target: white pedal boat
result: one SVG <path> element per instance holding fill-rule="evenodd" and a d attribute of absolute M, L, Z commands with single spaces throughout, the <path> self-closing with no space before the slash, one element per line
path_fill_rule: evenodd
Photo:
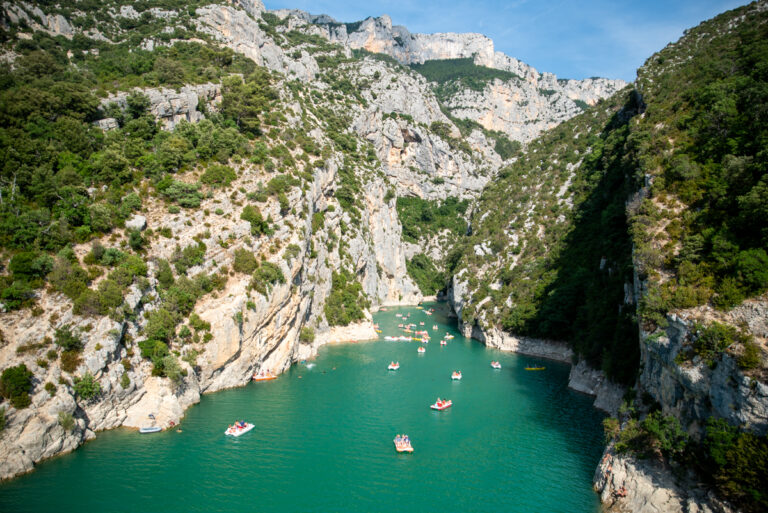
<path fill-rule="evenodd" d="M 230 436 L 239 437 L 253 429 L 256 425 L 246 422 L 244 427 L 231 426 L 225 431 L 225 435 Z"/>

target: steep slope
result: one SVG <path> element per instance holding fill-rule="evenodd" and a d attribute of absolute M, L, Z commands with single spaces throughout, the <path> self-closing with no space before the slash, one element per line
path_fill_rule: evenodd
<path fill-rule="evenodd" d="M 386 304 L 416 303 L 422 296 L 409 276 L 405 260 L 420 249 L 403 243 L 396 205 L 398 195 L 437 200 L 475 197 L 503 161 L 480 130 L 465 138 L 443 113 L 424 79 L 399 64 L 352 52 L 327 41 L 301 19 L 279 20 L 258 2 L 242 1 L 233 6 L 198 1 L 169 10 L 164 2 L 135 6 L 120 2 L 51 6 L 46 13 L 26 3 L 5 4 L 3 22 L 4 68 L 0 136 L 3 161 L 1 194 L 3 262 L 0 360 L 4 371 L 0 476 L 6 478 L 30 469 L 36 461 L 73 448 L 104 428 L 150 424 L 149 412 L 162 427 L 178 421 L 200 394 L 246 383 L 257 370 L 280 372 L 294 361 L 311 356 L 320 344 L 341 339 L 375 337 L 366 309 Z"/>
<path fill-rule="evenodd" d="M 554 129 L 529 145 L 525 154 L 483 192 L 470 222 L 472 232 L 449 259 L 453 269 L 451 298 L 467 332 L 494 345 L 510 345 L 514 334 L 568 341 L 575 353 L 617 381 L 632 385 L 617 418 L 605 422 L 611 443 L 595 477 L 597 489 L 613 511 L 693 510 L 729 511 L 725 499 L 746 511 L 763 511 L 768 427 L 768 387 L 766 383 L 766 291 L 768 284 L 765 229 L 765 106 L 768 3 L 756 2 L 703 23 L 645 62 L 633 91 L 624 92 Z M 679 473 L 671 477 L 669 467 L 694 469 L 703 490 Z"/>
<path fill-rule="evenodd" d="M 579 113 L 602 98 L 606 98 L 626 85 L 624 81 L 599 78 L 580 80 L 559 79 L 551 73 L 541 73 L 529 65 L 495 50 L 492 40 L 481 34 L 438 33 L 434 34 L 412 34 L 404 26 L 393 26 L 389 16 L 373 17 L 355 23 L 340 23 L 327 16 L 287 10 L 275 12 L 282 17 L 288 15 L 299 17 L 324 29 L 329 39 L 350 48 L 388 55 L 403 64 L 411 65 L 418 70 L 425 69 L 424 65 L 442 68 L 441 76 L 435 81 L 441 102 L 454 118 L 471 120 L 489 131 L 498 131 L 514 141 L 527 142 L 546 130 Z M 481 75 L 484 69 L 503 71 L 494 78 L 480 81 L 466 81 L 457 71 L 457 63 L 473 76 Z"/>

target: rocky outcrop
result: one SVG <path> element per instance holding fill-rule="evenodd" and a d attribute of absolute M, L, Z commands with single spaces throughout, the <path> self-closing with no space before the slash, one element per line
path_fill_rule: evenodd
<path fill-rule="evenodd" d="M 595 396 L 594 406 L 599 409 L 604 411 L 610 415 L 616 416 L 622 403 L 625 392 L 625 388 L 609 380 L 602 371 L 592 368 L 585 360 L 581 360 L 577 364 L 572 366 L 569 377 L 569 387 L 576 391 Z"/>
<path fill-rule="evenodd" d="M 726 419 L 730 424 L 744 427 L 761 435 L 768 433 L 768 385 L 744 375 L 738 367 L 736 357 L 724 352 L 711 368 L 695 356 L 692 362 L 677 364 L 674 359 L 691 341 L 691 323 L 685 319 L 671 313 L 668 317 L 669 326 L 663 332 L 652 336 L 644 335 L 641 341 L 641 372 L 638 382 L 640 390 L 648 393 L 660 404 L 665 415 L 674 415 L 688 431 L 695 435 L 700 433 L 707 419 L 712 416 Z"/>
<path fill-rule="evenodd" d="M 2 8 L 8 21 L 13 24 L 17 24 L 23 21 L 28 26 L 33 30 L 38 30 L 46 32 L 53 36 L 63 36 L 70 39 L 74 36 L 75 32 L 72 26 L 66 18 L 60 14 L 50 15 L 46 15 L 38 6 L 24 2 L 3 2 Z"/>
<path fill-rule="evenodd" d="M 186 85 L 176 90 L 165 88 L 147 88 L 140 91 L 149 98 L 149 112 L 167 129 L 173 129 L 178 122 L 183 121 L 194 123 L 204 119 L 204 115 L 199 109 L 202 103 L 215 110 L 221 99 L 221 85 L 210 83 L 198 85 Z M 102 109 L 112 103 L 116 104 L 122 109 L 127 109 L 127 99 L 130 93 L 121 92 L 109 96 L 101 102 Z M 104 130 L 117 128 L 117 122 L 112 118 L 105 118 L 94 123 Z"/>
<path fill-rule="evenodd" d="M 599 495 L 605 511 L 609 513 L 730 513 L 734 510 L 728 505 L 718 500 L 711 492 L 684 478 L 675 478 L 670 470 L 661 462 L 646 460 L 640 461 L 628 456 L 616 454 L 612 444 L 606 450 L 593 478 L 594 488 Z"/>
<path fill-rule="evenodd" d="M 342 24 L 325 17 L 320 17 L 294 11 L 278 11 L 283 16 L 298 16 L 325 29 L 330 40 L 353 49 L 364 49 L 371 52 L 387 54 L 404 64 L 418 64 L 430 60 L 472 58 L 477 65 L 508 71 L 517 76 L 507 81 L 495 80 L 480 91 L 465 88 L 447 100 L 446 105 L 455 117 L 474 120 L 487 129 L 501 131 L 511 139 L 526 142 L 531 140 L 542 132 L 583 111 L 584 106 L 593 105 L 602 98 L 606 98 L 627 85 L 625 81 L 597 78 L 578 80 L 559 79 L 551 73 L 539 73 L 535 68 L 495 50 L 493 41 L 482 34 L 464 33 L 411 34 L 405 27 L 392 25 L 391 19 L 386 15 L 376 18 L 370 17 L 357 24 Z"/>

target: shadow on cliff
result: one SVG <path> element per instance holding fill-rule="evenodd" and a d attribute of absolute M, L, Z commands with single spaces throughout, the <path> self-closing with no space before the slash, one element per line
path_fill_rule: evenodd
<path fill-rule="evenodd" d="M 569 341 L 574 350 L 594 367 L 603 370 L 613 381 L 631 385 L 637 375 L 639 360 L 638 331 L 636 321 L 633 287 L 632 244 L 627 222 L 626 202 L 637 189 L 635 178 L 638 165 L 634 157 L 636 137 L 630 130 L 629 121 L 644 109 L 640 95 L 631 90 L 623 107 L 613 115 L 600 134 L 601 140 L 583 160 L 580 170 L 582 188 L 591 190 L 573 212 L 573 227 L 566 237 L 558 254 L 548 262 L 548 269 L 556 271 L 556 277 L 537 297 L 537 312 L 526 324 L 526 331 L 541 338 Z"/>

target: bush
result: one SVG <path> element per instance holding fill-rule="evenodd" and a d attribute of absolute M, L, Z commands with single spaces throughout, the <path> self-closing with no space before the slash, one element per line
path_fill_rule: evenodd
<path fill-rule="evenodd" d="M 170 312 L 163 307 L 149 313 L 145 330 L 146 337 L 153 340 L 168 342 L 172 339 L 175 333 L 176 320 Z"/>
<path fill-rule="evenodd" d="M 174 278 L 172 270 L 168 261 L 164 259 L 159 259 L 157 262 L 157 270 L 155 276 L 161 288 L 168 289 L 174 282 Z"/>
<path fill-rule="evenodd" d="M 65 351 L 73 351 L 80 352 L 83 348 L 83 343 L 77 335 L 73 334 L 69 325 L 56 329 L 54 339 L 55 343 Z"/>
<path fill-rule="evenodd" d="M 215 164 L 208 167 L 201 177 L 200 179 L 202 183 L 215 187 L 224 186 L 229 186 L 231 182 L 237 178 L 235 171 L 231 167 L 222 165 Z"/>
<path fill-rule="evenodd" d="M 749 340 L 744 343 L 743 352 L 738 359 L 738 365 L 743 370 L 748 370 L 758 368 L 761 363 L 761 352 L 759 346 L 751 340 Z"/>
<path fill-rule="evenodd" d="M 421 253 L 414 255 L 412 259 L 406 260 L 407 272 L 416 283 L 421 291 L 423 295 L 432 295 L 445 287 L 445 278 L 442 272 L 439 271 L 429 257 Z"/>
<path fill-rule="evenodd" d="M 169 354 L 168 346 L 163 342 L 159 340 L 147 340 L 138 342 L 142 357 L 150 359 L 156 367 L 162 367 L 163 358 Z"/>
<path fill-rule="evenodd" d="M 69 351 L 62 351 L 60 358 L 60 364 L 61 370 L 67 372 L 72 373 L 80 366 L 81 360 L 79 350 L 73 350 Z"/>
<path fill-rule="evenodd" d="M 206 245 L 202 242 L 200 242 L 195 245 L 191 245 L 186 247 L 182 250 L 177 249 L 172 256 L 172 260 L 178 273 L 185 274 L 189 268 L 203 263 L 206 250 Z"/>
<path fill-rule="evenodd" d="M 749 337 L 743 334 L 735 327 L 716 322 L 712 322 L 709 326 L 697 325 L 693 326 L 698 336 L 693 345 L 695 353 L 701 357 L 710 367 L 713 367 L 718 356 L 726 349 L 734 343 L 738 342 L 745 343 L 749 341 Z"/>
<path fill-rule="evenodd" d="M 33 374 L 23 363 L 16 366 L 5 369 L 0 378 L 0 395 L 6 399 L 8 399 L 15 408 L 22 409 L 28 406 L 31 402 L 29 394 L 32 390 L 32 382 Z"/>
<path fill-rule="evenodd" d="M 74 377 L 74 390 L 77 395 L 85 400 L 89 400 L 97 396 L 101 393 L 101 385 L 88 370 L 82 378 Z"/>
<path fill-rule="evenodd" d="M 237 272 L 247 274 L 251 274 L 258 267 L 258 263 L 252 252 L 243 248 L 235 250 L 233 268 Z"/>
<path fill-rule="evenodd" d="M 55 395 L 57 390 L 55 385 L 51 382 L 47 382 L 44 387 L 46 391 L 51 395 L 49 396 L 53 396 Z"/>
<path fill-rule="evenodd" d="M 265 261 L 257 268 L 253 275 L 250 286 L 267 297 L 271 287 L 276 283 L 285 283 L 285 277 L 278 266 L 270 262 Z"/>
<path fill-rule="evenodd" d="M 62 428 L 66 431 L 70 432 L 74 429 L 75 421 L 72 414 L 62 411 L 58 412 L 58 421 Z"/>
<path fill-rule="evenodd" d="M 361 285 L 352 274 L 344 270 L 338 273 L 334 272 L 332 276 L 332 289 L 324 308 L 325 315 L 330 326 L 340 325 L 344 326 L 364 318 L 364 313 L 363 309 L 368 307 L 369 303 L 363 292 Z"/>
<path fill-rule="evenodd" d="M 241 214 L 241 219 L 248 221 L 251 226 L 251 234 L 255 236 L 262 235 L 271 235 L 273 231 L 269 224 L 269 222 L 263 218 L 259 209 L 251 205 L 247 205 L 243 210 Z"/>
<path fill-rule="evenodd" d="M 305 326 L 301 328 L 299 338 L 300 342 L 308 344 L 313 342 L 315 338 L 315 330 L 311 327 Z"/>
<path fill-rule="evenodd" d="M 707 424 L 704 445 L 707 459 L 699 462 L 701 473 L 713 480 L 716 487 L 725 497 L 739 505 L 746 512 L 754 513 L 768 511 L 768 493 L 766 493 L 765 484 L 768 480 L 768 438 L 748 432 L 740 432 L 738 428 L 730 425 L 723 419 L 710 418 Z"/>

